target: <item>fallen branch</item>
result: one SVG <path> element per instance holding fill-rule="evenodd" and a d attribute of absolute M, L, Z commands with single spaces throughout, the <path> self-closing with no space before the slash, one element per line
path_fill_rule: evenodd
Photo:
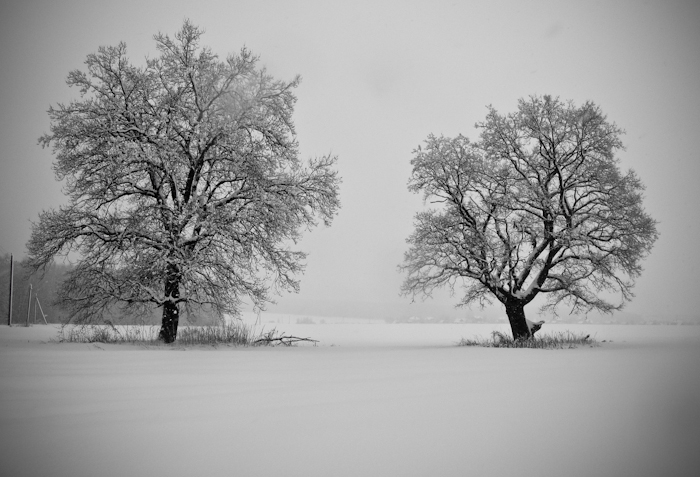
<path fill-rule="evenodd" d="M 310 338 L 305 338 L 293 336 L 286 335 L 278 336 L 274 336 L 274 330 L 254 341 L 252 345 L 258 345 L 263 344 L 272 345 L 281 344 L 287 346 L 291 346 L 296 343 L 301 342 L 312 342 L 315 346 L 318 341 Z"/>

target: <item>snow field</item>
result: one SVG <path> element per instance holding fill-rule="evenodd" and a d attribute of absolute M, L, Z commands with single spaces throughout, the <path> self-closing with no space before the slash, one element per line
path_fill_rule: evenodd
<path fill-rule="evenodd" d="M 11 476 L 274 476 L 561 476 L 621 476 L 690 475 L 700 464 L 697 445 L 700 440 L 700 326 L 615 326 L 551 325 L 548 330 L 591 331 L 602 346 L 569 350 L 527 350 L 454 347 L 461 336 L 486 335 L 501 325 L 277 325 L 279 330 L 320 340 L 319 346 L 244 348 L 176 348 L 46 342 L 57 334 L 54 327 L 0 327 L 0 474 Z"/>

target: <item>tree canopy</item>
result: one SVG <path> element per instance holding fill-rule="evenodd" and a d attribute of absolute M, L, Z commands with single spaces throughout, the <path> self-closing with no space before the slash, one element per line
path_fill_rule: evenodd
<path fill-rule="evenodd" d="M 621 173 L 616 153 L 623 148 L 620 137 L 624 131 L 608 120 L 597 105 L 589 101 L 580 106 L 548 96 L 520 99 L 516 113 L 502 115 L 490 106 L 485 120 L 475 125 L 480 131 L 480 140 L 474 143 L 462 135 L 453 138 L 430 136 L 414 153 L 409 190 L 423 193 L 426 201 L 442 204 L 441 208 L 418 213 L 402 267 L 408 274 L 401 291 L 409 295 L 428 295 L 438 286 L 463 287 L 462 305 L 477 302 L 483 304 L 495 298 L 505 305 L 515 339 L 532 336 L 532 328 L 524 314 L 524 306 L 541 294 L 548 298 L 543 308 L 553 310 L 561 303 L 571 306 L 573 313 L 595 309 L 606 313 L 619 309 L 633 297 L 634 280 L 642 273 L 641 261 L 649 254 L 657 236 L 656 223 L 643 209 L 643 185 L 633 170 Z M 619 301 L 610 301 L 609 293 L 619 294 Z"/>
<path fill-rule="evenodd" d="M 115 47 L 103 47 L 86 58 L 86 71 L 71 71 L 67 84 L 80 90 L 80 99 L 50 108 L 51 132 L 40 138 L 41 145 L 54 147 L 56 177 L 64 182 L 69 205 L 41 213 L 28 243 L 30 262 L 34 268 L 43 267 L 57 255 L 78 252 L 78 266 L 71 271 L 61 291 L 62 300 L 81 320 L 93 317 L 116 305 L 133 312 L 163 306 L 162 338 L 167 342 L 175 340 L 180 303 L 189 311 L 205 309 L 220 314 L 237 314 L 244 296 L 261 308 L 269 299 L 269 289 L 298 291 L 297 274 L 303 271 L 304 252 L 292 250 L 302 231 L 316 225 L 319 220 L 328 226 L 339 207 L 336 158 L 329 155 L 301 162 L 292 116 L 296 98 L 293 92 L 300 80 L 278 81 L 257 65 L 257 58 L 245 49 L 222 60 L 208 48 L 200 46 L 201 30 L 186 21 L 174 38 L 159 33 L 154 37 L 159 54 L 140 67 L 129 63 L 123 42 Z"/>

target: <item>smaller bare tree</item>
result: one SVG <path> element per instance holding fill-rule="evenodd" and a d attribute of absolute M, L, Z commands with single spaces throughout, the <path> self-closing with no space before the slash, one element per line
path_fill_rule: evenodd
<path fill-rule="evenodd" d="M 581 106 L 544 96 L 520 100 L 517 112 L 503 116 L 491 107 L 485 121 L 476 125 L 481 131 L 480 142 L 472 143 L 462 135 L 452 138 L 429 136 L 424 146 L 414 151 L 409 190 L 423 193 L 426 201 L 443 204 L 442 209 L 417 213 L 414 232 L 407 241 L 410 245 L 401 268 L 408 273 L 401 292 L 408 295 L 430 295 L 436 287 L 464 285 L 464 293 L 460 306 L 475 302 L 483 304 L 494 297 L 503 304 L 515 339 L 531 338 L 534 328 L 525 316 L 524 307 L 540 294 L 549 297 L 542 310 L 554 310 L 561 302 L 570 305 L 574 313 L 595 309 L 606 313 L 619 309 L 633 297 L 632 286 L 642 270 L 641 261 L 650 251 L 657 237 L 656 222 L 642 209 L 643 185 L 633 171 L 621 173 L 615 153 L 623 147 L 620 137 L 622 130 L 608 121 L 598 106 L 589 101 Z M 620 301 L 614 304 L 600 294 L 618 292 Z"/>

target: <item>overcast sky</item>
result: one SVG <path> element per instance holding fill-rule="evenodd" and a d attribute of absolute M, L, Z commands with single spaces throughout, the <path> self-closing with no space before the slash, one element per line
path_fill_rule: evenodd
<path fill-rule="evenodd" d="M 546 93 L 579 103 L 592 99 L 612 121 L 624 129 L 626 150 L 620 154 L 622 169 L 633 168 L 647 186 L 645 207 L 659 222 L 660 237 L 636 286 L 637 297 L 627 308 L 628 312 L 651 315 L 696 315 L 700 283 L 698 184 L 700 169 L 700 1 L 438 1 L 178 1 L 123 0 L 108 2 L 89 0 L 42 1 L 22 0 L 0 3 L 0 252 L 24 256 L 31 223 L 41 210 L 64 204 L 61 186 L 53 177 L 51 151 L 39 148 L 37 138 L 49 129 L 47 107 L 78 97 L 64 82 L 69 71 L 82 68 L 86 55 L 100 47 L 124 41 L 135 64 L 156 54 L 152 37 L 156 32 L 175 34 L 186 17 L 206 31 L 202 42 L 223 57 L 247 45 L 276 78 L 288 80 L 301 74 L 295 118 L 301 153 L 305 158 L 331 153 L 339 157 L 342 209 L 330 228 L 321 227 L 306 235 L 299 247 L 310 254 L 298 298 L 280 297 L 279 304 L 321 301 L 385 308 L 409 302 L 397 295 L 403 277 L 397 270 L 422 199 L 406 190 L 412 152 L 430 133 L 452 136 L 461 133 L 476 139 L 474 123 L 483 119 L 490 103 L 503 113 L 514 111 L 519 98 Z M 446 294 L 426 305 L 443 307 L 457 302 Z"/>

